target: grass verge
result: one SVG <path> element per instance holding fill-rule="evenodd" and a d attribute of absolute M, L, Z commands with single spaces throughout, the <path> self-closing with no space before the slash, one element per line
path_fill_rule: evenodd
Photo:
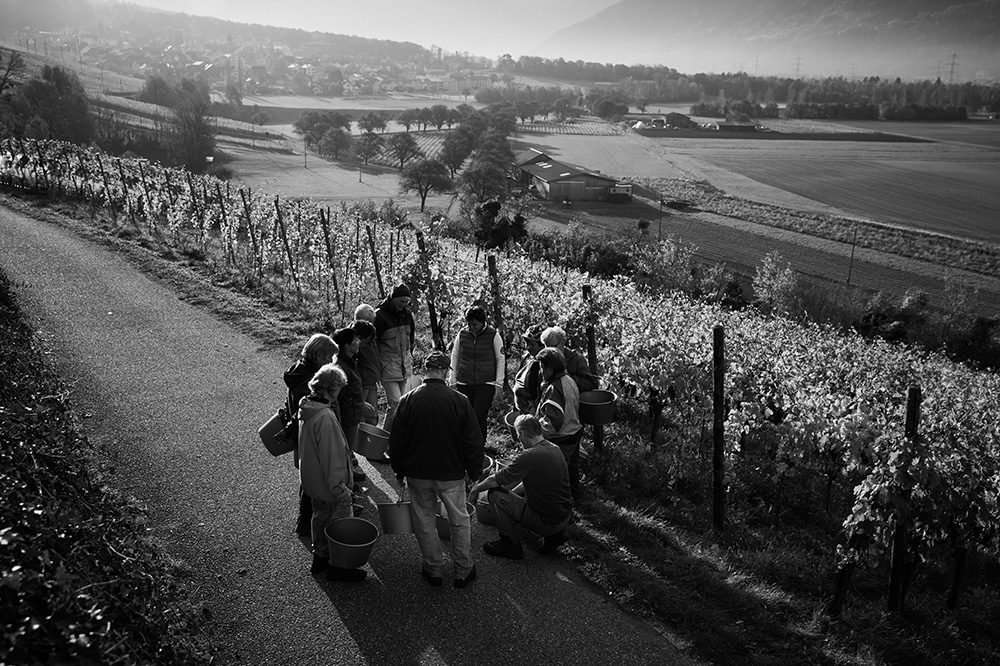
<path fill-rule="evenodd" d="M 0 415 L 0 540 L 0 664 L 56 663 L 61 664 L 210 664 L 212 655 L 201 611 L 186 600 L 185 575 L 145 533 L 145 512 L 134 501 L 115 492 L 106 481 L 99 455 L 79 431 L 67 387 L 45 360 L 45 352 L 37 347 L 6 274 L 0 275 Z"/>

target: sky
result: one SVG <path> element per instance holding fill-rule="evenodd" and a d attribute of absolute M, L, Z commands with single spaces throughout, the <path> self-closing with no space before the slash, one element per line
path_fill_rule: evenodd
<path fill-rule="evenodd" d="M 272 25 L 398 41 L 410 41 L 425 47 L 437 45 L 448 51 L 466 52 L 494 59 L 505 52 L 514 56 L 540 54 L 535 48 L 551 33 L 615 4 L 617 0 L 427 0 L 420 2 L 398 0 L 198 0 L 126 0 L 135 4 L 191 14 L 216 17 L 240 22 Z"/>

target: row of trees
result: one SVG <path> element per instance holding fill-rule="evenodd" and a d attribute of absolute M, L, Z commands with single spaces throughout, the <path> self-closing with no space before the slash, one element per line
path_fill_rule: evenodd
<path fill-rule="evenodd" d="M 816 79 L 770 76 L 753 76 L 744 72 L 684 75 L 669 67 L 636 65 L 632 66 L 523 56 L 516 60 L 502 56 L 498 67 L 514 73 L 554 77 L 572 81 L 591 82 L 598 81 L 617 82 L 617 92 L 631 103 L 641 107 L 651 102 L 702 102 L 720 97 L 762 103 L 829 103 L 833 104 L 884 103 L 942 108 L 963 106 L 972 111 L 983 108 L 993 112 L 1000 111 L 1000 86 L 967 82 L 955 84 L 945 83 L 939 79 L 904 82 L 900 79 L 883 79 L 878 76 L 859 78 L 831 77 Z"/>

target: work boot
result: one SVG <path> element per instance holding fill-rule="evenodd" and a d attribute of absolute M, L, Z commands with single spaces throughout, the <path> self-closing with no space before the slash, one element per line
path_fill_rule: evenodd
<path fill-rule="evenodd" d="M 544 542 L 539 552 L 545 555 L 552 556 L 558 555 L 558 548 L 568 540 L 568 537 L 564 531 L 561 531 L 556 534 L 544 537 Z"/>
<path fill-rule="evenodd" d="M 329 563 L 327 557 L 314 556 L 310 569 L 310 574 L 317 575 L 329 571 Z"/>
<path fill-rule="evenodd" d="M 332 567 L 327 572 L 327 579 L 331 581 L 346 582 L 361 582 L 365 580 L 367 575 L 366 571 L 362 569 L 350 569 L 338 567 Z"/>
<path fill-rule="evenodd" d="M 467 574 L 465 578 L 456 578 L 452 581 L 455 588 L 464 588 L 468 586 L 477 576 L 477 571 L 474 565 L 468 574 Z"/>
<path fill-rule="evenodd" d="M 523 558 L 523 550 L 520 543 L 515 543 L 508 537 L 501 535 L 497 541 L 489 542 L 483 544 L 483 551 L 492 556 L 518 560 Z"/>

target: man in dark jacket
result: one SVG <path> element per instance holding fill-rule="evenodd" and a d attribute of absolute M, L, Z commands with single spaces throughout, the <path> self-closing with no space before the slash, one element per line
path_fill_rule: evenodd
<path fill-rule="evenodd" d="M 389 441 L 391 465 L 398 479 L 409 484 L 412 517 L 416 538 L 423 558 L 421 574 L 428 583 L 434 586 L 442 585 L 443 553 L 436 527 L 436 509 L 439 498 L 443 504 L 450 524 L 451 555 L 454 565 L 454 587 L 465 587 L 475 578 L 476 572 L 471 553 L 471 522 L 466 505 L 466 477 L 476 481 L 483 471 L 483 445 L 476 416 L 467 398 L 445 384 L 451 363 L 447 355 L 434 350 L 427 358 L 424 384 L 401 397 Z"/>

